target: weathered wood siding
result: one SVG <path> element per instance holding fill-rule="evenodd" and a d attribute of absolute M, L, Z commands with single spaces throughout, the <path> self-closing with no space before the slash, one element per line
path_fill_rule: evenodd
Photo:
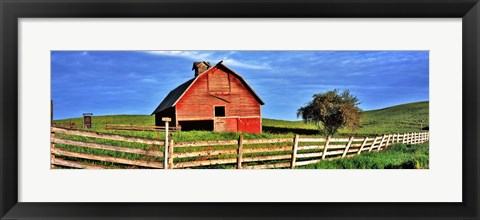
<path fill-rule="evenodd" d="M 260 104 L 240 80 L 236 76 L 225 71 L 219 68 L 215 68 L 200 76 L 197 80 L 188 90 L 178 102 L 176 105 L 177 121 L 188 120 L 205 120 L 218 119 L 215 124 L 222 123 L 224 124 L 215 127 L 215 131 L 242 131 L 256 133 L 261 133 L 261 117 Z M 249 121 L 259 121 L 255 123 L 250 123 L 257 128 L 250 127 L 246 130 L 245 126 L 239 129 L 238 124 L 238 118 L 243 118 L 245 117 L 249 118 Z M 225 117 L 214 117 L 214 106 L 225 106 Z"/>

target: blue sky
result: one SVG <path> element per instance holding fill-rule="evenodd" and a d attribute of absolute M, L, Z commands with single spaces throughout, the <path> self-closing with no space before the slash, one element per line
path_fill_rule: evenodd
<path fill-rule="evenodd" d="M 222 60 L 228 66 L 244 77 L 266 104 L 262 108 L 262 117 L 287 120 L 296 120 L 296 110 L 310 100 L 313 94 L 334 89 L 349 90 L 361 100 L 360 108 L 367 111 L 410 102 L 429 100 L 429 51 L 51 51 L 52 97 L 54 103 L 54 119 L 81 117 L 82 113 L 90 112 L 96 115 L 129 114 L 150 114 L 172 89 L 193 77 L 194 73 L 191 69 L 193 62 L 205 60 L 214 64 Z"/>

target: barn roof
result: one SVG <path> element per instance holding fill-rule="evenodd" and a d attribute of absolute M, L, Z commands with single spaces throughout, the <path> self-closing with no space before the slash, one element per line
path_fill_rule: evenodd
<path fill-rule="evenodd" d="M 208 72 L 215 67 L 219 66 L 223 67 L 233 74 L 239 79 L 242 81 L 242 82 L 246 87 L 254 96 L 261 105 L 265 104 L 264 103 L 263 101 L 245 80 L 244 78 L 234 71 L 226 66 L 221 61 L 214 66 L 214 67 L 210 68 L 206 71 L 198 76 L 187 81 L 177 87 L 169 92 L 169 93 L 159 105 L 153 112 L 152 115 L 160 112 L 176 105 L 176 104 L 185 93 L 196 80 L 202 75 Z"/>
<path fill-rule="evenodd" d="M 162 111 L 173 106 L 176 101 L 180 98 L 187 89 L 193 82 L 196 79 L 194 78 L 185 82 L 169 92 L 169 93 L 166 97 L 153 112 L 152 115 L 154 114 Z"/>

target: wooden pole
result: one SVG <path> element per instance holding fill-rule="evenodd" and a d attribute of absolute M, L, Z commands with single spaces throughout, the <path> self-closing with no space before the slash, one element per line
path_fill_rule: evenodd
<path fill-rule="evenodd" d="M 242 169 L 243 153 L 243 135 L 240 135 L 238 141 L 237 159 L 237 169 Z"/>
<path fill-rule="evenodd" d="M 387 143 L 386 141 L 385 150 L 387 148 L 390 143 L 390 140 L 392 136 L 390 133 L 387 138 Z"/>
<path fill-rule="evenodd" d="M 322 160 L 323 160 L 325 159 L 328 148 L 329 142 L 331 137 L 329 136 L 327 136 L 327 137 L 323 151 L 322 156 Z"/>
<path fill-rule="evenodd" d="M 299 140 L 299 136 L 298 134 L 294 136 L 294 144 L 292 148 L 291 166 L 291 169 L 294 169 L 296 164 L 296 159 L 298 144 Z"/>
<path fill-rule="evenodd" d="M 347 154 L 349 150 L 349 148 L 351 145 L 353 141 L 354 137 L 352 135 L 350 139 L 351 140 L 349 140 L 343 153 L 342 158 L 344 158 Z"/>
<path fill-rule="evenodd" d="M 168 134 L 169 128 L 168 130 L 169 125 L 169 121 L 171 121 L 171 118 L 165 117 L 161 120 L 165 122 L 165 141 L 164 154 L 165 152 L 164 161 L 164 169 L 168 169 L 168 158 L 169 160 L 168 147 L 169 142 L 168 140 L 169 136 Z"/>
<path fill-rule="evenodd" d="M 386 135 L 383 135 L 380 143 L 378 147 L 377 151 L 380 151 L 382 147 L 382 145 L 386 137 Z"/>
<path fill-rule="evenodd" d="M 53 126 L 53 100 L 51 100 L 51 126 Z"/>
<path fill-rule="evenodd" d="M 55 155 L 52 151 L 52 149 L 56 148 L 55 147 L 55 143 L 52 140 L 55 136 L 55 134 L 52 130 L 51 132 L 51 141 L 50 156 L 51 162 L 50 160 L 51 164 L 51 169 L 55 168 L 54 164 L 53 164 L 55 160 Z"/>
<path fill-rule="evenodd" d="M 357 155 L 359 155 L 363 149 L 366 144 L 367 140 L 368 142 L 368 137 L 365 137 L 364 141 L 362 143 L 358 152 L 357 151 Z"/>
<path fill-rule="evenodd" d="M 168 156 L 168 169 L 173 169 L 174 167 L 174 160 L 173 162 L 174 156 L 174 143 L 173 139 L 171 139 L 169 140 L 168 151 L 169 155 Z"/>
<path fill-rule="evenodd" d="M 371 152 L 372 151 L 377 141 L 378 137 L 375 137 L 373 141 L 371 147 L 370 145 L 369 152 Z"/>

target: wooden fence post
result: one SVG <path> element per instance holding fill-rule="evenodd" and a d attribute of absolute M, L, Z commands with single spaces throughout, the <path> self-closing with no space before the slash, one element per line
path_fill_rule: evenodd
<path fill-rule="evenodd" d="M 377 151 L 380 151 L 382 147 L 382 145 L 386 137 L 385 133 L 382 137 L 381 141 L 377 149 Z"/>
<path fill-rule="evenodd" d="M 240 135 L 238 141 L 237 158 L 237 169 L 242 169 L 243 153 L 243 135 Z"/>
<path fill-rule="evenodd" d="M 328 136 L 327 137 L 324 147 L 322 155 L 322 160 L 324 160 L 326 156 L 327 150 L 328 152 L 328 147 L 330 140 L 331 136 L 330 138 L 330 135 Z"/>
<path fill-rule="evenodd" d="M 162 168 L 167 169 L 168 169 L 168 157 L 169 159 L 168 150 L 168 144 L 169 143 L 165 142 L 164 151 L 164 167 Z"/>
<path fill-rule="evenodd" d="M 168 151 L 168 155 L 169 153 L 168 160 L 168 169 L 174 169 L 174 143 L 173 139 L 171 139 L 169 140 Z"/>
<path fill-rule="evenodd" d="M 51 144 L 50 153 L 51 165 L 51 169 L 55 168 L 55 165 L 53 164 L 55 159 L 55 155 L 56 154 L 52 153 L 52 149 L 55 148 L 55 144 L 52 139 L 55 137 L 55 134 L 52 130 L 51 133 Z"/>
<path fill-rule="evenodd" d="M 353 141 L 354 137 L 352 135 L 350 139 L 351 140 L 349 140 L 343 153 L 342 158 L 344 158 L 347 154 L 349 150 L 349 148 L 351 145 Z"/>
<path fill-rule="evenodd" d="M 402 137 L 402 143 L 405 144 L 406 138 L 406 133 L 404 133 Z"/>
<path fill-rule="evenodd" d="M 385 147 L 386 150 L 389 144 L 390 144 L 390 140 L 392 136 L 390 133 L 387 137 L 387 141 Z"/>
<path fill-rule="evenodd" d="M 51 109 L 50 107 L 51 113 L 51 126 L 53 126 L 53 100 L 51 100 L 51 107 L 50 105 Z"/>
<path fill-rule="evenodd" d="M 358 152 L 357 151 L 357 155 L 359 155 L 363 149 L 366 144 L 367 140 L 368 142 L 368 137 L 365 137 L 364 141 L 362 143 Z"/>
<path fill-rule="evenodd" d="M 371 146 L 370 145 L 369 152 L 371 152 L 372 151 L 377 141 L 378 137 L 376 136 L 375 136 Z"/>
<path fill-rule="evenodd" d="M 164 169 L 168 169 L 168 143 L 169 145 L 168 136 L 168 131 L 169 121 L 171 121 L 171 118 L 165 117 L 163 117 L 162 120 L 163 121 L 165 122 L 165 138 L 164 157 Z"/>
<path fill-rule="evenodd" d="M 299 139 L 299 135 L 298 134 L 294 136 L 294 144 L 292 148 L 291 166 L 291 169 L 294 169 L 295 168 L 296 158 L 298 146 Z"/>

